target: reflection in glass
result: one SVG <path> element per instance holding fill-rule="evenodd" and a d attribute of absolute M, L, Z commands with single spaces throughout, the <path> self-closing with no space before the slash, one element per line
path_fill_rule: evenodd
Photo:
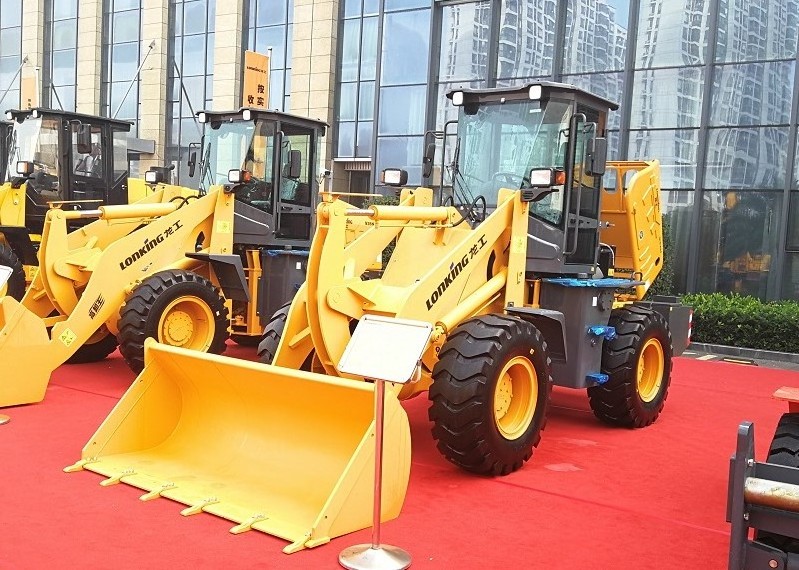
<path fill-rule="evenodd" d="M 367 120 L 371 121 L 374 117 L 374 81 L 368 82 L 361 82 L 360 85 L 358 101 L 358 118 L 360 121 Z"/>
<path fill-rule="evenodd" d="M 380 92 L 380 110 L 378 131 L 380 135 L 411 135 L 424 133 L 424 127 L 426 92 L 426 86 L 411 86 L 407 87 L 396 87 L 382 88 Z"/>
<path fill-rule="evenodd" d="M 129 42 L 138 41 L 139 37 L 139 11 L 116 12 L 113 17 L 113 35 L 115 43 Z"/>
<path fill-rule="evenodd" d="M 4 56 L 19 55 L 21 51 L 21 30 L 18 26 L 14 28 L 10 28 L 0 29 L 0 54 L 3 54 Z"/>
<path fill-rule="evenodd" d="M 799 301 L 799 253 L 785 253 L 786 258 L 784 270 L 781 298 L 790 300 Z"/>
<path fill-rule="evenodd" d="M 0 28 L 7 28 L 21 26 L 22 0 L 3 0 L 0 10 Z"/>
<path fill-rule="evenodd" d="M 629 0 L 570 0 L 567 4 L 565 50 L 564 48 L 564 71 L 568 73 L 582 73 L 600 71 L 624 70 L 627 44 Z"/>
<path fill-rule="evenodd" d="M 497 69 L 497 78 L 516 78 L 548 75 L 552 74 L 556 25 L 557 0 L 502 0 Z"/>
<path fill-rule="evenodd" d="M 563 82 L 571 84 L 581 88 L 593 94 L 604 98 L 619 105 L 622 100 L 623 95 L 624 77 L 623 73 L 599 73 L 595 74 L 564 76 Z M 608 115 L 607 128 L 612 129 L 616 129 L 620 128 L 621 114 L 617 111 L 613 111 Z"/>
<path fill-rule="evenodd" d="M 691 191 L 674 190 L 661 192 L 662 199 L 661 203 L 663 218 L 664 233 L 668 230 L 671 240 L 673 254 L 671 259 L 674 271 L 674 280 L 673 284 L 676 290 L 683 291 L 687 290 L 687 266 L 690 244 L 694 200 L 697 193 Z"/>
<path fill-rule="evenodd" d="M 782 205 L 782 193 L 777 192 L 727 191 L 713 191 L 703 193 L 701 232 L 699 243 L 699 259 L 698 290 L 706 292 L 717 291 L 727 293 L 731 292 L 765 298 L 770 290 L 775 287 L 773 265 L 777 251 L 778 227 Z"/>
<path fill-rule="evenodd" d="M 344 121 L 354 121 L 356 117 L 357 97 L 357 83 L 342 83 L 340 89 L 339 109 L 338 114 L 339 120 Z"/>
<path fill-rule="evenodd" d="M 793 191 L 790 196 L 790 202 L 788 220 L 788 228 L 786 245 L 786 249 L 794 251 L 799 251 L 799 192 Z"/>
<path fill-rule="evenodd" d="M 338 139 L 337 156 L 342 157 L 353 157 L 355 154 L 355 122 L 340 122 L 338 125 Z"/>
<path fill-rule="evenodd" d="M 717 66 L 714 71 L 713 98 L 711 125 L 755 125 L 784 124 L 789 123 L 796 61 Z"/>
<path fill-rule="evenodd" d="M 788 129 L 780 127 L 719 128 L 709 129 L 705 188 L 779 189 L 784 187 L 787 163 Z"/>
<path fill-rule="evenodd" d="M 417 137 L 379 137 L 377 143 L 377 153 L 374 170 L 378 183 L 379 181 L 379 173 L 385 168 L 400 168 L 408 171 L 408 185 L 421 184 L 421 163 L 423 151 L 423 137 Z"/>
<path fill-rule="evenodd" d="M 796 54 L 799 20 L 796 16 L 797 4 L 783 0 L 719 0 L 719 24 L 716 54 L 716 61 L 723 62 L 749 61 L 771 59 L 794 58 Z"/>
<path fill-rule="evenodd" d="M 704 71 L 700 68 L 673 68 L 671 69 L 638 71 L 634 73 L 633 93 L 630 122 L 631 128 L 675 128 L 696 127 L 700 125 Z"/>
<path fill-rule="evenodd" d="M 372 80 L 376 78 L 377 48 L 377 31 L 378 17 L 363 18 L 361 41 L 361 52 L 360 75 L 360 80 Z"/>
<path fill-rule="evenodd" d="M 359 50 L 360 20 L 346 20 L 343 25 L 343 36 L 340 60 L 341 70 L 341 81 L 354 81 L 358 79 Z"/>
<path fill-rule="evenodd" d="M 355 156 L 360 157 L 369 157 L 372 153 L 373 131 L 374 123 L 370 121 L 368 122 L 359 122 L 357 128 L 357 139 Z"/>
<path fill-rule="evenodd" d="M 705 62 L 709 32 L 709 14 L 712 0 L 649 0 L 640 4 L 637 38 L 636 59 L 636 68 L 646 68 L 688 65 L 700 65 Z"/>
<path fill-rule="evenodd" d="M 661 188 L 666 189 L 695 189 L 698 143 L 698 129 L 675 130 L 630 131 L 628 156 L 629 160 L 639 160 L 658 159 L 661 163 Z"/>
<path fill-rule="evenodd" d="M 429 44 L 430 40 L 430 10 L 420 10 L 418 11 L 390 13 L 384 16 L 381 74 L 381 85 L 395 85 L 423 83 L 427 80 Z"/>
<path fill-rule="evenodd" d="M 441 48 L 439 66 L 439 79 L 443 81 L 481 79 L 487 76 L 489 46 L 491 19 L 491 0 L 473 3 L 445 6 L 442 10 L 441 33 Z"/>

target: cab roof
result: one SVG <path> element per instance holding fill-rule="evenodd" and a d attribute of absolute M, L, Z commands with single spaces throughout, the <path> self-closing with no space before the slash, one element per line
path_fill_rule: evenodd
<path fill-rule="evenodd" d="M 36 108 L 20 110 L 21 109 L 11 109 L 6 111 L 6 118 L 10 118 L 18 122 L 21 122 L 30 116 L 48 116 L 55 117 L 70 121 L 74 120 L 87 123 L 96 124 L 109 124 L 115 127 L 129 131 L 132 126 L 131 122 L 122 120 L 99 116 L 68 111 L 37 107 Z"/>
<path fill-rule="evenodd" d="M 516 100 L 529 99 L 531 86 L 540 86 L 541 90 L 540 100 L 544 101 L 553 98 L 569 100 L 584 104 L 591 108 L 614 111 L 618 109 L 618 104 L 602 97 L 595 95 L 576 86 L 569 84 L 543 81 L 525 83 L 521 86 L 480 89 L 454 89 L 448 92 L 446 96 L 451 100 L 455 92 L 462 92 L 464 96 L 464 104 L 471 103 L 488 103 L 503 100 Z"/>
<path fill-rule="evenodd" d="M 199 111 L 197 114 L 202 123 L 203 118 L 209 123 L 231 122 L 239 120 L 243 120 L 243 112 L 248 110 L 251 114 L 251 120 L 260 119 L 276 122 L 284 122 L 319 131 L 320 136 L 325 136 L 326 129 L 329 125 L 323 121 L 275 110 L 269 110 L 261 108 L 243 107 L 236 111 Z"/>

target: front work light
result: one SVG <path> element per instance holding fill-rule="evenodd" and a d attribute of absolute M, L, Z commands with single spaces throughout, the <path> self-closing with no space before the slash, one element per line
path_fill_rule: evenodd
<path fill-rule="evenodd" d="M 231 169 L 228 173 L 228 181 L 232 184 L 239 184 L 249 182 L 251 179 L 251 173 L 246 170 Z"/>
<path fill-rule="evenodd" d="M 463 105 L 464 99 L 464 93 L 461 91 L 457 91 L 452 94 L 452 99 L 451 99 L 454 106 L 459 106 Z"/>
<path fill-rule="evenodd" d="M 542 89 L 541 85 L 532 85 L 529 89 L 529 100 L 540 100 L 542 95 Z"/>
<path fill-rule="evenodd" d="M 407 171 L 400 169 L 384 169 L 381 173 L 380 177 L 381 183 L 382 183 L 388 186 L 402 186 L 407 183 L 408 175 Z"/>
<path fill-rule="evenodd" d="M 34 166 L 33 162 L 27 161 L 18 161 L 16 164 L 16 168 L 17 172 L 20 176 L 27 177 L 31 176 L 34 170 Z"/>

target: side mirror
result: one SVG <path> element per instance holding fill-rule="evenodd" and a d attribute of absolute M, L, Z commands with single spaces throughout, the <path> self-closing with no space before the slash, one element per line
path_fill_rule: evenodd
<path fill-rule="evenodd" d="M 91 129 L 91 125 L 81 123 L 78 127 L 76 141 L 76 149 L 79 154 L 89 154 L 92 152 Z"/>
<path fill-rule="evenodd" d="M 188 169 L 188 174 L 189 178 L 193 178 L 195 174 L 196 162 L 197 155 L 196 151 L 192 151 L 189 155 L 188 162 L 187 161 Z"/>
<path fill-rule="evenodd" d="M 290 150 L 289 153 L 288 174 L 287 178 L 296 179 L 300 178 L 301 174 L 301 150 Z"/>
<path fill-rule="evenodd" d="M 584 167 L 585 174 L 592 176 L 603 176 L 606 170 L 607 148 L 607 139 L 602 137 L 597 137 L 586 140 Z"/>
<path fill-rule="evenodd" d="M 432 174 L 435 155 L 436 149 L 435 143 L 429 143 L 426 147 L 422 163 L 422 178 L 429 178 Z"/>

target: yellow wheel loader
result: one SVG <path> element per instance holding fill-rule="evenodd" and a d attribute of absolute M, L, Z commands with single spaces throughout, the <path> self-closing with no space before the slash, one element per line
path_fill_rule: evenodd
<path fill-rule="evenodd" d="M 142 180 L 128 180 L 127 138 L 131 123 L 97 116 L 39 108 L 25 110 L 10 110 L 5 114 L 10 123 L 3 123 L 3 166 L 0 178 L 0 296 L 9 295 L 20 301 L 38 266 L 37 250 L 46 215 L 51 203 L 61 203 L 63 209 L 91 209 L 103 204 L 127 204 L 144 196 L 145 187 Z M 72 230 L 86 222 L 74 219 L 69 225 Z"/>
<path fill-rule="evenodd" d="M 317 194 L 314 173 L 319 139 L 324 132 L 324 123 L 278 113 L 245 111 L 211 123 L 204 168 L 233 168 L 210 180 L 214 185 L 205 193 L 161 184 L 168 169 L 158 168 L 146 172 L 151 194 L 132 205 L 106 205 L 90 209 L 67 209 L 76 203 L 64 203 L 47 211 L 38 252 L 39 270 L 20 303 L 8 295 L 0 303 L 0 368 L 11 372 L 0 379 L 0 407 L 41 401 L 51 372 L 64 362 L 85 362 L 104 358 L 118 346 L 128 365 L 137 372 L 143 368 L 144 339 L 151 337 L 164 344 L 213 353 L 223 352 L 231 322 L 228 303 L 243 307 L 244 318 L 253 317 L 260 332 L 259 313 L 270 314 L 294 294 L 291 285 L 304 279 L 261 266 L 261 258 L 273 253 L 264 247 L 291 247 L 309 243 L 311 228 L 311 202 Z M 249 161 L 269 166 L 257 177 L 240 168 Z M 70 232 L 72 221 L 92 221 Z M 255 203 L 255 193 L 264 202 Z M 269 290 L 266 281 L 276 281 Z"/>
<path fill-rule="evenodd" d="M 289 307 L 276 312 L 259 348 L 267 364 L 244 362 L 147 342 L 144 371 L 83 449 L 82 459 L 68 470 L 87 469 L 108 477 L 102 484 L 126 483 L 147 490 L 142 500 L 163 496 L 189 505 L 182 514 L 209 512 L 237 522 L 232 532 L 256 529 L 290 540 L 285 553 L 322 544 L 335 537 L 370 525 L 374 454 L 373 383 L 341 374 L 337 366 L 360 318 L 370 314 L 429 322 L 435 328 L 421 361 L 421 380 L 387 389 L 382 520 L 398 516 L 407 486 L 410 464 L 409 422 L 399 402 L 429 389 L 433 434 L 445 458 L 475 473 L 502 475 L 520 468 L 541 439 L 552 383 L 587 390 L 593 411 L 604 421 L 637 428 L 652 423 L 661 412 L 669 386 L 672 354 L 687 344 L 687 313 L 677 304 L 640 301 L 663 265 L 658 162 L 614 163 L 615 184 L 604 188 L 606 117 L 615 104 L 563 84 L 537 83 L 519 88 L 453 92 L 449 95 L 460 111 L 452 164 L 453 186 L 442 200 L 430 188 L 403 189 L 398 206 L 353 207 L 341 194 L 325 193 L 317 211 L 316 231 L 310 252 L 307 280 Z M 395 245 L 384 270 L 376 276 L 366 269 L 391 244 Z M 403 171 L 386 171 L 385 176 L 403 184 Z M 433 163 L 432 153 L 425 153 L 425 175 Z M 366 222 L 368 229 L 352 237 L 353 228 Z"/>

